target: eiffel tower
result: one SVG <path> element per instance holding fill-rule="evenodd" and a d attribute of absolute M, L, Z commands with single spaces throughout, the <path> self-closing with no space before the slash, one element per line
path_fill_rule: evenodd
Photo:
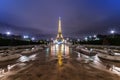
<path fill-rule="evenodd" d="M 59 17 L 58 28 L 58 33 L 56 38 L 56 42 L 59 43 L 63 43 L 64 41 L 63 35 L 62 35 L 61 22 L 61 17 Z"/>

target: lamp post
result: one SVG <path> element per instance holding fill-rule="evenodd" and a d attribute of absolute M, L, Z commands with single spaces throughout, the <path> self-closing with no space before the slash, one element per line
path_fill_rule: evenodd
<path fill-rule="evenodd" d="M 96 36 L 98 35 L 93 35 L 94 38 L 98 37 Z"/>
<path fill-rule="evenodd" d="M 6 34 L 7 35 L 11 35 L 11 32 L 7 31 Z"/>
<path fill-rule="evenodd" d="M 116 31 L 112 30 L 109 32 L 111 33 L 113 38 L 114 38 L 114 34 L 115 32 Z"/>
<path fill-rule="evenodd" d="M 88 37 L 85 37 L 84 40 L 87 41 L 88 41 Z"/>
<path fill-rule="evenodd" d="M 33 37 L 30 39 L 33 41 L 35 41 L 35 38 Z"/>
<path fill-rule="evenodd" d="M 13 40 L 11 34 L 11 32 L 9 31 L 6 32 L 7 38 L 8 38 L 10 42 L 8 43 L 9 45 L 13 45 Z"/>
<path fill-rule="evenodd" d="M 23 38 L 26 39 L 30 37 L 28 35 L 24 35 Z"/>

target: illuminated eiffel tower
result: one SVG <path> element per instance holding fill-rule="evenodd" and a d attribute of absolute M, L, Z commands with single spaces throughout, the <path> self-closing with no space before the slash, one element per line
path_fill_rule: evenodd
<path fill-rule="evenodd" d="M 61 22 L 61 17 L 59 17 L 58 28 L 58 33 L 56 39 L 56 43 L 63 43 L 64 41 L 63 35 L 62 35 Z"/>

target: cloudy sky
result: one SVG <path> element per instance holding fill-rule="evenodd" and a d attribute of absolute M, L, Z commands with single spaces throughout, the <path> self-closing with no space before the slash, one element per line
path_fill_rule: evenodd
<path fill-rule="evenodd" d="M 120 0 L 0 0 L 0 33 L 5 33 L 6 31 L 10 31 L 15 34 L 21 34 L 34 35 L 49 36 L 56 37 L 58 24 L 58 18 L 60 15 L 62 19 L 62 23 L 63 35 L 67 37 L 71 36 L 80 37 L 96 34 L 101 34 L 105 33 L 108 34 L 111 29 L 117 30 L 115 31 L 118 33 L 120 33 Z"/>

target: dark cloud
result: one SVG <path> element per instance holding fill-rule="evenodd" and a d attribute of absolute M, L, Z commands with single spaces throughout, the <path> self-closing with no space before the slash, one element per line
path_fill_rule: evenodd
<path fill-rule="evenodd" d="M 74 36 L 72 35 L 81 36 L 79 37 L 83 36 L 100 33 L 108 33 L 107 31 L 114 28 L 120 32 L 119 30 L 120 26 L 120 2 L 119 0 L 0 0 L 0 31 L 2 32 L 7 29 L 9 29 L 13 31 L 14 33 L 29 34 L 41 34 L 45 36 L 51 36 L 55 37 L 57 32 L 58 17 L 61 16 L 62 18 L 62 24 L 63 32 L 65 36 Z"/>

